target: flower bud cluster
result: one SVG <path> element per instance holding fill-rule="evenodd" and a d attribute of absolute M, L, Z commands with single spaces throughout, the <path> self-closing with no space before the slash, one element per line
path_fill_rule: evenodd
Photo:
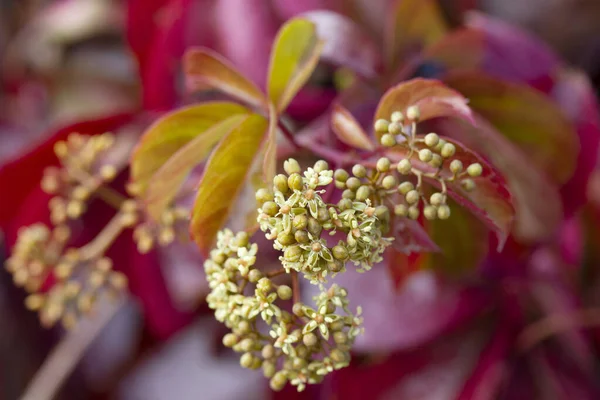
<path fill-rule="evenodd" d="M 450 209 L 447 203 L 447 182 L 458 182 L 465 191 L 473 191 L 476 185 L 472 178 L 478 178 L 483 172 L 482 164 L 475 162 L 465 167 L 460 158 L 456 157 L 457 147 L 433 132 L 423 135 L 416 135 L 417 123 L 421 113 L 417 105 L 407 108 L 406 116 L 397 110 L 390 115 L 390 120 L 382 119 L 377 120 L 374 125 L 374 130 L 382 135 L 380 141 L 384 147 L 401 147 L 408 150 L 408 156 L 399 160 L 393 167 L 397 171 L 400 181 L 397 190 L 402 199 L 394 206 L 394 214 L 416 220 L 422 214 L 428 220 L 440 219 L 442 220 L 450 218 Z M 434 179 L 438 181 L 441 188 L 441 192 L 426 193 L 422 184 L 423 177 Z M 410 177 L 417 177 L 416 183 L 412 181 Z M 450 172 L 442 174 L 442 170 Z"/>
<path fill-rule="evenodd" d="M 273 390 L 281 390 L 288 382 L 302 391 L 306 384 L 320 383 L 328 372 L 348 366 L 350 358 L 350 349 L 356 337 L 361 331 L 360 308 L 355 315 L 348 308 L 347 292 L 335 284 L 314 297 L 315 308 L 296 301 L 291 308 L 286 306 L 294 295 L 292 288 L 284 284 L 277 284 L 271 275 L 262 272 L 255 267 L 258 245 L 249 243 L 249 237 L 244 231 L 235 235 L 227 229 L 219 233 L 216 248 L 211 252 L 210 259 L 205 262 L 205 269 L 211 292 L 207 297 L 208 306 L 215 311 L 215 318 L 232 330 L 223 337 L 223 344 L 242 354 L 240 360 L 241 367 L 253 369 L 262 369 L 264 376 L 270 379 L 270 385 Z"/>
<path fill-rule="evenodd" d="M 274 241 L 274 248 L 284 253 L 280 258 L 283 266 L 288 273 L 292 270 L 302 273 L 307 280 L 314 284 L 326 282 L 327 278 L 345 270 L 347 262 L 351 262 L 362 271 L 370 269 L 372 265 L 382 259 L 381 255 L 391 241 L 383 236 L 389 216 L 386 206 L 378 210 L 371 206 L 370 193 L 363 194 L 362 188 L 369 191 L 368 187 L 357 185 L 353 200 L 347 198 L 337 204 L 326 203 L 321 196 L 326 191 L 318 188 L 332 184 L 334 174 L 325 161 L 319 161 L 301 175 L 299 166 L 296 160 L 290 158 L 284 165 L 286 173 L 275 176 L 272 191 L 261 189 L 257 192 L 257 200 L 261 206 L 258 218 L 261 230 L 266 233 L 267 238 Z M 345 239 L 330 247 L 327 242 L 327 235 L 334 235 L 338 232 L 344 234 Z"/>

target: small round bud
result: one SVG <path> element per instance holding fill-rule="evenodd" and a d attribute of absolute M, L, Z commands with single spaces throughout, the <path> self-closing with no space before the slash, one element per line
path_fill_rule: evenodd
<path fill-rule="evenodd" d="M 255 341 L 253 339 L 249 338 L 246 338 L 239 342 L 240 347 L 242 351 L 248 352 L 253 350 L 255 345 Z"/>
<path fill-rule="evenodd" d="M 75 200 L 73 200 L 68 203 L 66 210 L 66 213 L 69 217 L 74 219 L 80 217 L 83 212 L 85 208 L 84 204 L 82 202 Z"/>
<path fill-rule="evenodd" d="M 82 201 L 86 200 L 90 195 L 90 191 L 87 187 L 83 186 L 78 186 L 73 189 L 72 195 L 74 199 Z"/>
<path fill-rule="evenodd" d="M 445 143 L 441 149 L 440 153 L 442 157 L 447 158 L 451 157 L 455 154 L 456 150 L 455 146 L 451 143 Z"/>
<path fill-rule="evenodd" d="M 276 366 L 274 362 L 266 361 L 262 364 L 263 374 L 266 378 L 272 378 L 274 375 L 276 371 Z"/>
<path fill-rule="evenodd" d="M 394 214 L 398 216 L 401 216 L 406 217 L 408 214 L 408 208 L 406 205 L 402 204 L 399 204 L 394 207 Z"/>
<path fill-rule="evenodd" d="M 381 157 L 377 162 L 376 167 L 379 172 L 387 172 L 390 168 L 390 166 L 391 164 L 389 159 L 385 157 Z"/>
<path fill-rule="evenodd" d="M 350 177 L 346 182 L 346 185 L 348 189 L 355 191 L 361 186 L 361 182 L 358 178 L 354 177 Z"/>
<path fill-rule="evenodd" d="M 318 173 L 329 169 L 328 163 L 324 160 L 318 160 L 314 165 L 313 169 Z"/>
<path fill-rule="evenodd" d="M 405 195 L 409 192 L 413 190 L 414 190 L 414 185 L 413 183 L 408 181 L 403 181 L 398 187 L 398 192 L 403 195 Z"/>
<path fill-rule="evenodd" d="M 365 200 L 370 196 L 371 192 L 371 191 L 370 187 L 366 185 L 361 185 L 363 186 L 359 187 L 356 193 L 356 200 L 360 201 L 364 201 Z"/>
<path fill-rule="evenodd" d="M 409 218 L 414 220 L 418 219 L 418 218 L 420 214 L 419 208 L 416 206 L 412 206 L 408 208 L 408 216 Z"/>
<path fill-rule="evenodd" d="M 277 237 L 277 241 L 283 245 L 284 246 L 288 246 L 293 244 L 296 242 L 295 238 L 293 234 L 289 233 L 281 232 Z"/>
<path fill-rule="evenodd" d="M 333 338 L 336 344 L 343 344 L 347 343 L 348 339 L 348 337 L 346 333 L 341 331 L 338 331 L 333 334 Z"/>
<path fill-rule="evenodd" d="M 353 166 L 352 171 L 353 175 L 358 178 L 362 178 L 366 177 L 367 172 L 365 167 L 364 166 L 360 164 L 357 164 Z"/>
<path fill-rule="evenodd" d="M 301 244 L 305 244 L 309 242 L 310 238 L 309 240 L 308 232 L 305 230 L 297 230 L 294 235 L 294 237 L 297 242 Z"/>
<path fill-rule="evenodd" d="M 411 120 L 416 121 L 420 118 L 420 111 L 418 107 L 419 106 L 411 106 L 407 108 L 406 113 L 407 118 Z"/>
<path fill-rule="evenodd" d="M 467 172 L 469 176 L 474 177 L 478 177 L 482 174 L 483 170 L 481 164 L 479 163 L 473 163 L 467 168 Z"/>
<path fill-rule="evenodd" d="M 440 138 L 439 137 L 436 133 L 428 133 L 424 138 L 424 143 L 429 147 L 433 147 L 437 145 L 439 141 Z"/>
<path fill-rule="evenodd" d="M 441 205 L 437 210 L 437 217 L 441 220 L 445 220 L 449 218 L 451 213 L 449 206 L 445 205 Z"/>
<path fill-rule="evenodd" d="M 67 155 L 69 150 L 68 149 L 67 143 L 64 141 L 60 141 L 54 144 L 54 151 L 55 153 L 58 158 L 63 158 Z"/>
<path fill-rule="evenodd" d="M 295 262 L 299 261 L 303 252 L 303 251 L 299 246 L 295 245 L 285 248 L 284 253 L 284 257 L 285 261 L 290 262 Z"/>
<path fill-rule="evenodd" d="M 251 327 L 250 323 L 246 320 L 243 320 L 239 322 L 237 326 L 237 331 L 238 331 L 243 334 L 246 334 L 250 332 L 251 328 Z"/>
<path fill-rule="evenodd" d="M 389 124 L 388 131 L 391 135 L 399 135 L 401 132 L 402 134 L 402 126 L 400 123 L 396 122 L 393 122 Z"/>
<path fill-rule="evenodd" d="M 395 187 L 397 184 L 396 178 L 392 175 L 387 175 L 382 181 L 382 187 L 387 190 L 389 190 Z"/>
<path fill-rule="evenodd" d="M 334 173 L 334 180 L 342 182 L 346 183 L 345 182 L 348 180 L 349 176 L 348 172 L 346 170 L 342 169 L 337 169 Z"/>
<path fill-rule="evenodd" d="M 334 362 L 339 363 L 343 362 L 347 360 L 347 354 L 339 349 L 335 348 L 331 351 L 330 356 Z"/>
<path fill-rule="evenodd" d="M 318 339 L 316 335 L 314 333 L 310 332 L 303 336 L 303 342 L 307 347 L 311 347 L 316 345 L 318 343 Z"/>
<path fill-rule="evenodd" d="M 442 193 L 436 192 L 437 193 L 433 193 L 430 197 L 430 203 L 435 206 L 439 206 L 443 204 L 444 202 L 444 196 Z"/>
<path fill-rule="evenodd" d="M 437 210 L 435 206 L 429 205 L 427 206 L 425 206 L 423 210 L 423 214 L 427 220 L 434 220 L 437 216 Z"/>
<path fill-rule="evenodd" d="M 292 310 L 293 314 L 299 317 L 300 317 L 304 316 L 303 309 L 302 310 L 303 306 L 301 303 L 295 303 L 292 308 Z"/>
<path fill-rule="evenodd" d="M 456 175 L 457 174 L 463 171 L 463 164 L 460 160 L 456 159 L 451 162 L 449 167 L 451 172 Z"/>
<path fill-rule="evenodd" d="M 287 300 L 291 299 L 293 293 L 291 288 L 286 285 L 282 285 L 277 288 L 277 293 L 279 297 L 283 300 Z"/>
<path fill-rule="evenodd" d="M 268 292 L 272 288 L 272 284 L 271 280 L 265 277 L 264 277 L 260 279 L 257 284 L 257 289 L 263 292 Z"/>
<path fill-rule="evenodd" d="M 348 258 L 349 255 L 347 249 L 343 246 L 341 245 L 337 245 L 332 248 L 332 251 L 334 258 L 344 261 Z"/>
<path fill-rule="evenodd" d="M 304 359 L 297 357 L 293 359 L 292 366 L 295 370 L 300 370 L 304 369 L 307 365 L 307 361 Z"/>
<path fill-rule="evenodd" d="M 379 133 L 387 133 L 388 131 L 389 123 L 390 122 L 384 119 L 378 119 L 374 124 L 374 130 Z"/>
<path fill-rule="evenodd" d="M 461 185 L 465 191 L 471 191 L 475 189 L 475 182 L 471 179 L 465 179 L 461 181 Z"/>
<path fill-rule="evenodd" d="M 384 206 L 385 205 L 380 205 L 375 208 L 375 217 L 376 217 L 381 221 L 389 221 L 390 215 L 388 207 Z"/>
<path fill-rule="evenodd" d="M 236 239 L 235 237 L 236 245 L 239 247 L 244 247 L 248 245 L 249 243 L 250 238 L 248 233 L 243 231 L 236 233 Z"/>
<path fill-rule="evenodd" d="M 239 338 L 236 334 L 230 333 L 229 333 L 225 335 L 222 340 L 224 346 L 228 347 L 232 347 L 239 342 Z"/>
<path fill-rule="evenodd" d="M 356 192 L 350 189 L 345 189 L 342 194 L 342 198 L 345 199 L 351 200 L 355 199 L 356 194 L 354 193 Z"/>
<path fill-rule="evenodd" d="M 428 162 L 432 160 L 433 156 L 433 153 L 428 149 L 423 149 L 419 151 L 418 155 L 420 160 L 424 162 Z"/>
<path fill-rule="evenodd" d="M 419 192 L 416 190 L 410 190 L 405 196 L 406 201 L 410 204 L 414 204 L 418 202 L 420 197 Z"/>
<path fill-rule="evenodd" d="M 266 359 L 269 359 L 275 357 L 276 352 L 274 346 L 270 344 L 266 344 L 263 348 L 261 352 L 262 357 Z"/>
<path fill-rule="evenodd" d="M 295 229 L 300 230 L 304 229 L 307 227 L 308 223 L 308 217 L 305 215 L 296 215 L 293 220 L 293 225 Z"/>
<path fill-rule="evenodd" d="M 262 207 L 262 211 L 266 214 L 272 217 L 276 215 L 279 210 L 279 209 L 278 205 L 274 202 L 272 201 L 268 201 L 264 203 Z"/>
<path fill-rule="evenodd" d="M 100 175 L 104 180 L 109 181 L 113 180 L 116 177 L 117 171 L 116 167 L 112 165 L 105 165 L 100 168 Z"/>
<path fill-rule="evenodd" d="M 255 283 L 262 278 L 262 272 L 256 269 L 251 269 L 248 274 L 248 278 L 251 283 Z"/>
<path fill-rule="evenodd" d="M 397 170 L 400 174 L 407 175 L 411 172 L 412 166 L 410 160 L 406 159 L 402 159 L 397 165 Z"/>
<path fill-rule="evenodd" d="M 338 208 L 342 211 L 352 208 L 352 200 L 351 200 L 347 198 L 342 198 L 338 203 Z"/>
<path fill-rule="evenodd" d="M 286 384 L 287 382 L 287 378 L 284 372 L 283 371 L 279 371 L 271 378 L 270 383 L 270 388 L 274 391 L 281 391 Z"/>
<path fill-rule="evenodd" d="M 334 262 L 328 262 L 327 265 L 327 269 L 332 272 L 335 273 L 342 271 L 344 267 L 344 265 L 341 261 L 337 260 L 332 261 Z"/>
<path fill-rule="evenodd" d="M 432 158 L 429 162 L 430 165 L 435 168 L 439 168 L 443 163 L 443 158 L 439 155 L 434 153 L 432 156 Z"/>
<path fill-rule="evenodd" d="M 301 168 L 297 160 L 291 158 L 287 160 L 285 160 L 283 165 L 285 172 L 289 175 L 293 174 L 294 173 L 299 173 L 301 172 Z"/>
<path fill-rule="evenodd" d="M 392 147 L 396 145 L 397 143 L 396 139 L 395 138 L 392 134 L 386 133 L 381 138 L 380 142 L 383 146 L 388 147 Z"/>
<path fill-rule="evenodd" d="M 252 354 L 253 353 L 247 352 L 243 354 L 240 359 L 240 365 L 245 368 L 249 368 L 252 366 L 254 358 Z"/>
<path fill-rule="evenodd" d="M 404 116 L 401 111 L 396 111 L 391 114 L 390 118 L 392 122 L 401 122 L 404 120 Z"/>
<path fill-rule="evenodd" d="M 322 229 L 322 227 L 320 223 L 315 219 L 311 217 L 308 221 L 308 230 L 312 235 L 316 236 L 320 236 Z"/>
<path fill-rule="evenodd" d="M 45 296 L 41 294 L 32 294 L 28 296 L 25 300 L 25 305 L 28 310 L 33 311 L 37 311 L 42 308 L 45 302 Z"/>
<path fill-rule="evenodd" d="M 275 189 L 275 190 L 279 191 L 283 193 L 286 193 L 288 189 L 288 178 L 283 174 L 279 174 L 274 177 L 273 181 L 273 185 Z"/>
<path fill-rule="evenodd" d="M 287 185 L 293 190 L 302 190 L 303 186 L 303 181 L 302 176 L 298 173 L 292 173 L 289 177 L 287 181 Z"/>
<path fill-rule="evenodd" d="M 324 207 L 322 207 L 318 209 L 317 214 L 317 220 L 321 222 L 325 222 L 329 220 L 330 218 L 330 216 L 328 210 Z"/>

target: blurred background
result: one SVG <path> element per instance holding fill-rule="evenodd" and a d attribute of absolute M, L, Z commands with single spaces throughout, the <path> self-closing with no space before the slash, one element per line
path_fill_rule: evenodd
<path fill-rule="evenodd" d="M 174 1 L 188 6 L 184 14 L 166 12 L 160 1 L 60 0 L 0 0 L 0 165 L 16 158 L 42 141 L 59 127 L 78 121 L 94 119 L 113 113 L 138 110 L 148 100 L 144 95 L 138 67 L 140 62 L 131 51 L 127 28 L 132 19 L 128 12 L 146 7 L 159 27 L 171 18 L 197 16 L 198 25 L 185 26 L 187 35 L 212 35 L 203 30 L 203 24 L 215 23 L 219 32 L 229 30 L 220 40 L 221 49 L 233 49 L 238 41 L 247 40 L 235 31 L 239 24 L 255 24 L 254 13 L 264 13 L 265 5 L 272 1 Z M 74 335 L 66 336 L 60 329 L 46 330 L 40 327 L 35 314 L 24 309 L 24 293 L 13 286 L 10 275 L 2 270 L 0 276 L 0 399 L 11 400 L 20 398 L 38 371 L 45 371 L 45 381 L 37 382 L 46 394 L 56 391 L 56 399 L 122 399 L 126 400 L 209 399 L 261 399 L 272 398 L 260 374 L 240 368 L 236 357 L 219 351 L 221 331 L 206 310 L 197 310 L 195 319 L 166 340 L 159 339 L 148 331 L 141 308 L 133 298 L 120 305 L 103 304 L 93 321 L 86 322 Z M 442 4 L 450 20 L 459 21 L 462 9 L 477 9 L 519 26 L 542 39 L 571 65 L 581 69 L 589 76 L 596 90 L 600 89 L 600 0 L 443 0 Z M 165 263 L 178 265 L 164 273 L 171 286 L 183 298 L 206 290 L 193 253 L 187 257 L 176 251 L 160 255 Z M 62 367 L 55 371 L 43 369 L 42 365 L 50 359 Z M 325 85 L 333 79 L 324 68 L 318 81 Z M 228 12 L 236 7 L 245 10 L 245 15 L 236 17 Z M 294 13 L 276 7 L 280 19 Z M 366 7 L 377 7 L 386 0 L 370 0 Z M 0 209 L 11 192 L 0 192 Z M 100 332 L 97 326 L 103 318 L 111 321 Z M 166 55 L 156 59 L 168 64 L 174 61 Z M 444 395 L 418 397 L 425 399 L 445 399 Z M 246 53 L 252 50 L 252 41 L 244 43 Z M 7 248 L 0 248 L 0 261 L 6 256 Z M 428 290 L 426 281 L 420 290 Z M 284 398 L 295 398 L 292 392 Z"/>

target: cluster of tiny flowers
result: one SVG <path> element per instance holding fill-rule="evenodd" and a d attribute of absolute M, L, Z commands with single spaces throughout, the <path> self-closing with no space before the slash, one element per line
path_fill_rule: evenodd
<path fill-rule="evenodd" d="M 21 229 L 11 255 L 6 263 L 7 270 L 12 273 L 15 284 L 31 294 L 25 299 L 26 307 L 33 311 L 38 311 L 42 325 L 49 327 L 60 321 L 66 329 L 74 327 L 80 316 L 89 312 L 97 298 L 103 293 L 116 295 L 127 286 L 127 279 L 122 273 L 112 270 L 112 262 L 106 256 L 83 260 L 77 248 L 65 249 L 70 233 L 69 228 L 62 225 L 51 230 L 43 224 L 36 224 Z M 44 285 L 51 277 L 56 281 L 49 290 L 44 290 Z"/>
<path fill-rule="evenodd" d="M 363 196 L 360 187 L 352 200 L 344 198 L 337 204 L 326 203 L 321 196 L 326 191 L 320 188 L 332 183 L 334 174 L 325 161 L 320 160 L 302 174 L 297 160 L 289 159 L 284 164 L 285 174 L 278 174 L 273 181 L 273 190 L 261 189 L 255 194 L 260 206 L 258 220 L 261 230 L 266 233 L 267 238 L 274 241 L 274 247 L 283 253 L 280 259 L 287 273 L 292 270 L 302 273 L 307 280 L 314 284 L 326 282 L 327 278 L 345 270 L 346 262 L 351 262 L 362 271 L 370 269 L 374 263 L 381 261 L 381 255 L 391 241 L 383 236 L 389 217 L 389 212 L 385 206 L 378 208 L 373 207 L 368 193 Z M 328 247 L 327 236 L 339 233 L 343 234 L 345 240 L 340 240 L 336 245 Z"/>
<path fill-rule="evenodd" d="M 450 209 L 447 203 L 447 182 L 458 182 L 464 191 L 474 191 L 476 184 L 472 178 L 480 177 L 484 169 L 480 163 L 472 163 L 465 168 L 462 161 L 455 157 L 456 151 L 456 146 L 434 133 L 423 135 L 416 135 L 417 123 L 421 114 L 417 106 L 411 106 L 406 111 L 406 115 L 399 111 L 393 112 L 390 116 L 390 120 L 382 119 L 377 120 L 374 125 L 375 131 L 382 135 L 380 141 L 383 146 L 388 147 L 400 146 L 409 150 L 408 156 L 393 165 L 400 176 L 405 178 L 397 187 L 397 191 L 402 198 L 394 205 L 394 214 L 416 220 L 420 215 L 422 210 L 423 216 L 429 220 L 439 219 L 444 220 L 450 218 Z M 424 189 L 422 183 L 422 177 L 434 178 L 440 183 L 441 191 L 427 194 Z M 449 170 L 451 175 L 440 174 L 442 170 Z M 413 162 L 413 154 L 421 164 Z M 416 176 L 416 183 L 409 179 Z"/>
<path fill-rule="evenodd" d="M 207 297 L 208 306 L 215 311 L 215 318 L 232 330 L 223 337 L 223 344 L 242 354 L 240 360 L 241 367 L 253 369 L 262 368 L 264 376 L 270 379 L 270 385 L 273 390 L 281 390 L 288 382 L 301 391 L 308 384 L 320 383 L 328 372 L 348 366 L 350 358 L 350 349 L 356 337 L 361 331 L 360 308 L 355 315 L 349 310 L 346 290 L 334 284 L 328 289 L 321 287 L 321 293 L 314 297 L 315 308 L 297 301 L 291 306 L 290 301 L 294 295 L 291 286 L 275 283 L 272 276 L 255 268 L 257 245 L 249 243 L 248 233 L 242 232 L 234 235 L 229 229 L 219 233 L 216 247 L 204 265 L 211 292 Z"/>

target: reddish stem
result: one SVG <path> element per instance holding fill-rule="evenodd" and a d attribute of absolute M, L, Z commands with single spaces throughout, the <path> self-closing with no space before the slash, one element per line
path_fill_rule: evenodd
<path fill-rule="evenodd" d="M 293 297 L 293 303 L 295 304 L 300 302 L 300 287 L 299 283 L 298 272 L 296 271 L 292 271 L 291 274 L 292 283 Z"/>

